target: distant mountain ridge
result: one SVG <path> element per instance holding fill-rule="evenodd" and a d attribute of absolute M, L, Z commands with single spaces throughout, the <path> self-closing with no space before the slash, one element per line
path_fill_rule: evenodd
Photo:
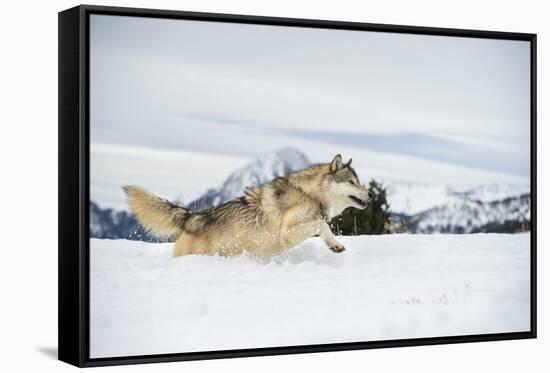
<path fill-rule="evenodd" d="M 476 233 L 483 232 L 506 233 L 517 232 L 530 229 L 531 199 L 529 194 L 524 194 L 519 196 L 515 196 L 487 202 L 472 198 L 467 195 L 459 196 L 451 196 L 449 202 L 445 204 L 408 217 L 404 217 L 409 231 L 413 233 Z"/>
<path fill-rule="evenodd" d="M 455 191 L 447 186 L 416 183 L 396 180 L 385 184 L 388 190 L 388 201 L 393 212 L 394 220 L 401 220 L 405 222 L 409 233 L 464 233 L 487 232 L 515 232 L 524 229 L 530 225 L 531 200 L 528 186 L 489 184 L 480 186 L 464 192 Z M 294 148 L 284 148 L 260 156 L 245 166 L 236 170 L 218 187 L 207 190 L 201 197 L 184 205 L 196 211 L 216 206 L 243 195 L 246 188 L 261 185 L 276 178 L 308 167 L 312 164 L 306 155 Z M 130 213 L 102 207 L 90 201 L 90 236 L 97 238 L 127 239 L 159 242 L 145 231 Z"/>
<path fill-rule="evenodd" d="M 90 236 L 93 238 L 118 239 L 123 239 L 140 240 L 150 242 L 162 242 L 144 230 L 131 213 L 124 211 L 119 211 L 109 208 L 102 208 L 94 202 L 90 200 Z"/>

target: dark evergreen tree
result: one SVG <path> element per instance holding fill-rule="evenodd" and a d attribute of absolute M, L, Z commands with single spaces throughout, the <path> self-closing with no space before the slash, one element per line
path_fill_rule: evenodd
<path fill-rule="evenodd" d="M 385 225 L 391 223 L 391 213 L 389 205 L 387 201 L 386 191 L 382 184 L 378 183 L 374 180 L 371 180 L 368 187 L 370 191 L 374 193 L 374 197 L 365 209 L 359 209 L 351 207 L 344 210 L 342 214 L 332 219 L 330 226 L 334 234 L 339 235 L 354 235 L 377 234 L 381 234 L 385 233 Z"/>

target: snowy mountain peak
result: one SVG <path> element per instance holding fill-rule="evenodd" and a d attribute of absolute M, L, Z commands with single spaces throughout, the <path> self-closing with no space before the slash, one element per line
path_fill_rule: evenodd
<path fill-rule="evenodd" d="M 191 208 L 200 210 L 218 205 L 243 195 L 244 191 L 247 187 L 252 187 L 264 184 L 278 177 L 309 167 L 311 163 L 305 154 L 294 148 L 286 147 L 273 152 L 262 154 L 253 161 L 245 166 L 233 172 L 226 180 L 220 188 L 212 189 L 208 190 L 206 194 L 189 204 Z"/>

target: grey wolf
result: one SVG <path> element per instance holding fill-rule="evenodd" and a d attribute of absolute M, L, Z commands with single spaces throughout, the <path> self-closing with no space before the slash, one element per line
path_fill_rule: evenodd
<path fill-rule="evenodd" d="M 142 226 L 159 238 L 175 239 L 174 256 L 193 254 L 201 254 L 229 256 L 238 255 L 246 251 L 256 255 L 274 254 L 293 247 L 310 237 L 319 236 L 333 252 L 338 253 L 345 250 L 344 246 L 335 239 L 327 222 L 349 207 L 364 209 L 373 196 L 371 192 L 361 184 L 350 160 L 344 164 L 340 155 L 336 155 L 330 163 L 317 165 L 285 176 L 276 178 L 263 186 L 248 188 L 241 197 L 212 208 L 196 212 L 184 207 L 179 206 L 152 194 L 137 186 L 127 186 L 123 188 L 127 195 L 130 207 Z"/>

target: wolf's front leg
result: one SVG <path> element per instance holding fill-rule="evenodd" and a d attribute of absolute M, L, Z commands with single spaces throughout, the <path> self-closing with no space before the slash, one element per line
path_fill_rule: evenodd
<path fill-rule="evenodd" d="M 310 221 L 312 222 L 301 223 L 290 226 L 286 224 L 281 225 L 280 235 L 280 239 L 281 243 L 284 248 L 290 248 L 295 246 L 301 243 L 308 238 L 316 235 L 320 234 L 320 225 L 318 221 Z"/>
<path fill-rule="evenodd" d="M 346 249 L 345 248 L 342 244 L 338 242 L 332 233 L 329 226 L 324 220 L 321 224 L 319 233 L 321 238 L 322 238 L 332 252 L 338 253 L 342 252 Z"/>

